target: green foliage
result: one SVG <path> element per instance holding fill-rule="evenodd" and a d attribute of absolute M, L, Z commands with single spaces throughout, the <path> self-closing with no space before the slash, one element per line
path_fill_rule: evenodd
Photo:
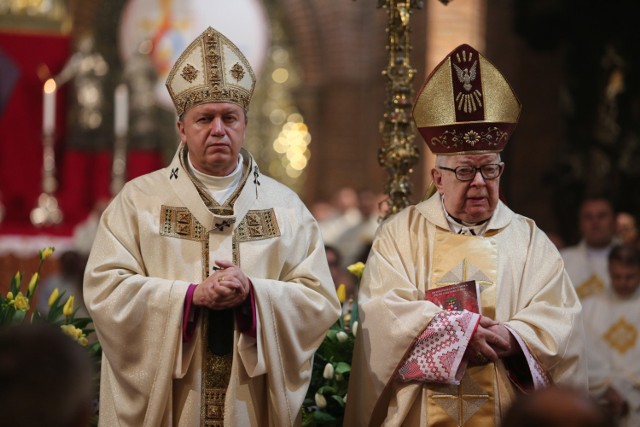
<path fill-rule="evenodd" d="M 73 307 L 74 299 L 72 295 L 65 297 L 64 292 L 58 294 L 57 288 L 49 297 L 49 312 L 45 315 L 35 308 L 31 311 L 31 304 L 37 291 L 40 279 L 40 271 L 43 263 L 53 253 L 54 249 L 50 247 L 39 251 L 39 262 L 36 273 L 32 275 L 28 283 L 23 288 L 23 280 L 24 276 L 22 272 L 18 272 L 11 278 L 8 295 L 0 295 L 0 328 L 27 323 L 47 323 L 59 326 L 63 333 L 75 340 L 80 345 L 86 348 L 97 367 L 97 376 L 95 380 L 96 397 L 99 386 L 99 378 L 101 355 L 102 350 L 99 341 L 90 342 L 90 336 L 95 331 L 92 327 L 92 319 L 88 317 L 76 317 L 78 309 Z M 92 427 L 97 425 L 97 414 L 91 422 Z"/>
<path fill-rule="evenodd" d="M 316 352 L 314 358 L 310 385 L 303 403 L 302 425 L 306 427 L 325 426 L 342 426 L 344 416 L 351 366 L 358 316 L 357 301 L 353 301 L 351 313 L 341 315 L 337 322 L 329 329 L 323 341 Z M 360 279 L 362 272 L 362 267 L 356 272 L 350 271 Z"/>

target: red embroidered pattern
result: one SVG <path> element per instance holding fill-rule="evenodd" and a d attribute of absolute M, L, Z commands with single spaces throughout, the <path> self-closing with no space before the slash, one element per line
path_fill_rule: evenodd
<path fill-rule="evenodd" d="M 455 378 L 465 351 L 481 315 L 466 311 L 443 311 L 435 315 L 425 330 L 419 337 L 409 356 L 398 372 L 398 379 L 405 381 L 411 381 L 434 382 L 452 384 L 457 384 L 460 380 Z"/>

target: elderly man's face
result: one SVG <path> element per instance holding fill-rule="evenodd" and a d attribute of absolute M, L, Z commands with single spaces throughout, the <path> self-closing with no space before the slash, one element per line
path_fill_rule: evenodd
<path fill-rule="evenodd" d="M 190 160 L 197 170 L 208 175 L 219 176 L 229 175 L 236 168 L 240 149 L 243 145 L 247 121 L 244 110 L 238 105 L 231 103 L 205 103 L 193 107 L 186 111 L 182 119 L 177 122 L 181 142 L 188 146 Z"/>
<path fill-rule="evenodd" d="M 490 164 L 500 164 L 500 158 L 497 153 L 485 154 L 442 156 L 438 158 L 436 168 L 432 170 L 432 176 L 439 193 L 443 195 L 445 208 L 451 216 L 468 223 L 477 223 L 489 219 L 493 213 L 497 205 L 499 197 L 499 178 L 487 180 L 482 177 L 481 173 L 477 171 L 474 178 L 469 181 L 460 181 L 453 171 L 438 168 L 445 167 L 452 169 L 462 166 L 469 166 L 478 168 Z"/>

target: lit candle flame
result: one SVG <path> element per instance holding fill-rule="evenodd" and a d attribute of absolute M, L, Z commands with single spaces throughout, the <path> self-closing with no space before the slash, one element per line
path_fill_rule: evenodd
<path fill-rule="evenodd" d="M 47 93 L 54 93 L 57 87 L 55 80 L 52 78 L 51 78 L 47 80 L 44 85 L 44 92 Z"/>

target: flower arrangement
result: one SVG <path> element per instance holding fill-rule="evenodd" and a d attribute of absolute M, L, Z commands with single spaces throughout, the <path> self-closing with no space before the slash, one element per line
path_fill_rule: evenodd
<path fill-rule="evenodd" d="M 13 276 L 10 283 L 9 290 L 5 296 L 0 295 L 0 328 L 27 323 L 45 322 L 50 324 L 59 326 L 62 332 L 70 337 L 88 350 L 98 367 L 98 373 L 101 354 L 101 345 L 96 339 L 91 342 L 90 335 L 94 332 L 90 326 L 92 321 L 90 317 L 77 317 L 78 307 L 74 308 L 75 296 L 71 295 L 65 298 L 65 292 L 60 293 L 56 287 L 48 298 L 49 311 L 46 315 L 35 308 L 31 309 L 32 302 L 36 294 L 40 280 L 40 272 L 43 264 L 54 252 L 54 247 L 48 247 L 39 251 L 39 260 L 37 271 L 33 273 L 25 289 L 23 289 L 23 273 L 19 271 Z M 92 421 L 90 425 L 97 425 L 97 414 Z M 96 380 L 99 385 L 99 376 Z"/>
<path fill-rule="evenodd" d="M 54 247 L 48 247 L 39 251 L 39 260 L 37 271 L 32 275 L 24 292 L 22 288 L 23 272 L 17 271 L 11 280 L 9 291 L 5 296 L 0 295 L 0 327 L 20 324 L 26 322 L 46 322 L 60 326 L 61 330 L 75 340 L 81 345 L 87 347 L 89 343 L 87 336 L 94 331 L 87 326 L 92 322 L 89 317 L 76 317 L 77 308 L 74 309 L 75 298 L 72 294 L 64 300 L 64 292 L 59 293 L 58 289 L 54 289 L 48 299 L 49 310 L 46 316 L 36 309 L 31 310 L 31 317 L 26 317 L 31 308 L 31 302 L 34 298 L 40 281 L 40 272 L 42 265 L 51 255 L 54 251 Z M 98 342 L 93 345 L 99 346 Z"/>
<path fill-rule="evenodd" d="M 323 341 L 315 354 L 310 385 L 303 406 L 302 425 L 306 427 L 321 426 L 342 426 L 345 406 L 347 399 L 348 383 L 351 370 L 351 363 L 358 323 L 358 314 L 357 301 L 353 301 L 351 313 L 343 313 L 338 320 L 328 331 Z M 364 265 L 361 261 L 346 268 L 359 280 L 362 276 Z M 341 304 L 346 304 L 346 285 L 340 284 L 336 291 Z"/>

